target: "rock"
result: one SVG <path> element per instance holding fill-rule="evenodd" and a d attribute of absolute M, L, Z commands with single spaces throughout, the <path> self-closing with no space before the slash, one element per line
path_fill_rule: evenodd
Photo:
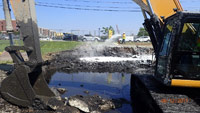
<path fill-rule="evenodd" d="M 77 108 L 84 112 L 90 112 L 88 105 L 83 101 L 77 98 L 70 98 L 69 101 L 69 105 Z"/>
<path fill-rule="evenodd" d="M 99 111 L 91 111 L 93 112 L 89 112 L 92 113 L 102 113 Z"/>
<path fill-rule="evenodd" d="M 57 88 L 57 90 L 61 95 L 65 93 L 67 90 L 64 88 Z"/>
<path fill-rule="evenodd" d="M 68 101 L 69 101 L 67 97 L 64 97 L 64 105 L 67 105 Z"/>
<path fill-rule="evenodd" d="M 101 97 L 101 96 L 96 95 L 92 96 L 89 95 L 85 96 L 75 95 L 77 96 L 70 97 L 69 101 L 69 105 L 72 106 L 73 106 L 81 110 L 82 111 L 87 112 L 85 111 L 90 112 L 97 113 L 102 112 L 109 111 L 109 110 L 118 108 L 120 106 L 121 108 L 121 105 L 118 105 L 114 102 L 116 101 L 106 99 Z M 118 102 L 117 100 L 116 102 Z M 116 105 L 118 106 L 115 106 Z"/>
<path fill-rule="evenodd" d="M 107 101 L 105 104 L 101 105 L 99 105 L 100 110 L 105 111 L 109 110 L 110 109 L 115 109 L 115 105 L 110 101 Z"/>
<path fill-rule="evenodd" d="M 51 89 L 51 90 L 55 95 L 57 100 L 62 100 L 60 95 L 62 95 L 58 92 L 57 88 L 53 87 L 49 89 Z"/>
<path fill-rule="evenodd" d="M 84 91 L 85 94 L 89 94 L 89 91 Z"/>
<path fill-rule="evenodd" d="M 55 113 L 80 113 L 80 112 L 77 108 L 69 106 L 61 106 L 59 109 L 54 112 Z"/>
<path fill-rule="evenodd" d="M 48 105 L 51 109 L 56 110 L 60 108 L 60 107 L 65 105 L 64 104 L 63 102 L 58 100 L 54 98 L 53 98 L 48 101 Z"/>

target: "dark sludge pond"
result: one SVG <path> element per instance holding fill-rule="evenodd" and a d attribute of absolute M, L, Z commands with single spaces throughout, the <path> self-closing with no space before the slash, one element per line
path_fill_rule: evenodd
<path fill-rule="evenodd" d="M 142 92 L 144 91 L 139 91 L 137 90 L 141 88 L 143 90 L 144 88 L 140 86 L 138 87 L 137 80 L 138 82 L 137 78 L 133 77 L 131 74 L 125 73 L 94 73 L 86 72 L 72 73 L 56 72 L 48 79 L 49 87 L 64 88 L 68 89 L 67 90 L 62 96 L 63 97 L 68 97 L 78 95 L 98 95 L 104 98 L 111 99 L 121 99 L 126 101 L 122 103 L 122 107 L 111 111 L 111 112 L 124 113 L 138 113 L 143 112 L 143 109 L 149 109 L 148 106 L 143 106 L 143 102 L 139 102 L 138 106 L 137 104 L 139 99 L 137 98 L 143 98 L 139 93 Z M 131 84 L 134 85 L 134 87 L 131 87 Z M 134 94 L 134 97 L 130 97 L 133 96 Z M 130 104 L 133 103 L 134 101 L 134 104 Z"/>

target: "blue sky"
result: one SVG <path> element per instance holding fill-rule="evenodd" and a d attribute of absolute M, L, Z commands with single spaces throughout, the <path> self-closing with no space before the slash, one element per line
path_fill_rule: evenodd
<path fill-rule="evenodd" d="M 36 6 L 36 10 L 37 14 L 38 22 L 39 27 L 51 29 L 62 32 L 70 32 L 70 30 L 81 30 L 85 33 L 89 33 L 89 31 L 94 32 L 94 30 L 98 31 L 98 28 L 106 27 L 111 25 L 112 26 L 116 29 L 117 24 L 121 32 L 124 32 L 137 34 L 139 28 L 142 27 L 143 19 L 142 13 L 140 12 L 113 12 L 84 10 L 80 10 L 61 8 L 57 8 L 40 6 Z M 87 9 L 98 9 L 105 10 L 103 9 L 120 10 L 139 10 L 139 8 L 135 3 L 130 0 L 34 0 L 39 4 L 43 3 L 45 5 L 55 5 L 63 7 L 68 7 Z M 199 11 L 200 9 L 200 0 L 180 0 L 180 1 L 182 5 L 185 10 L 194 11 Z M 0 9 L 0 19 L 4 18 L 2 9 L 1 11 Z M 2 4 L 2 1 L 0 1 L 0 4 Z M 110 7 L 116 7 L 114 8 L 108 8 Z"/>

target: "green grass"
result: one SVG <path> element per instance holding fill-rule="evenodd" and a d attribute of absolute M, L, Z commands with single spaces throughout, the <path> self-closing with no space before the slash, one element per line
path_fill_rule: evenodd
<path fill-rule="evenodd" d="M 40 43 L 42 55 L 44 55 L 48 53 L 57 52 L 61 51 L 74 49 L 76 47 L 82 44 L 82 42 L 70 41 L 57 41 L 59 42 L 53 41 L 41 41 Z M 9 40 L 0 40 L 0 52 L 3 52 L 5 47 L 8 46 L 9 46 Z M 23 45 L 22 42 L 23 41 L 16 40 L 14 41 L 15 45 Z"/>
<path fill-rule="evenodd" d="M 0 61 L 0 64 L 13 64 L 13 62 L 11 61 Z"/>
<path fill-rule="evenodd" d="M 4 48 L 11 45 L 10 44 L 9 40 L 0 40 L 0 52 L 2 52 L 6 49 Z M 23 43 L 23 42 L 19 40 L 14 40 L 15 45 L 19 46 L 24 44 Z"/>
<path fill-rule="evenodd" d="M 61 42 L 57 41 L 59 42 L 53 41 L 41 41 L 40 43 L 42 55 L 44 55 L 48 53 L 57 52 L 67 50 L 71 50 L 78 46 L 82 44 L 81 42 L 71 41 L 59 41 Z"/>
<path fill-rule="evenodd" d="M 0 52 L 3 52 L 6 46 L 9 46 L 9 41 L 7 40 L 0 40 Z"/>

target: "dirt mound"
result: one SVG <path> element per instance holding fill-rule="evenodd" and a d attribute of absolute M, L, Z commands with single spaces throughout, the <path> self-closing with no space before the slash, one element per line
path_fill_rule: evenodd
<path fill-rule="evenodd" d="M 60 54 L 54 54 L 52 57 L 51 64 L 50 66 L 54 67 L 61 71 L 68 72 L 119 72 L 134 73 L 139 72 L 136 70 L 140 70 L 140 69 L 145 67 L 147 70 L 152 71 L 152 66 L 150 61 L 146 64 L 141 64 L 141 62 L 137 61 L 131 62 L 133 61 L 114 62 L 84 62 L 80 60 L 81 57 L 86 56 L 90 56 L 90 54 L 86 52 L 83 54 L 80 53 L 80 49 L 76 49 L 78 50 L 70 51 L 65 51 L 58 53 Z M 97 56 L 104 56 L 109 57 L 107 56 L 126 57 L 131 57 L 134 55 L 139 55 L 139 52 L 152 54 L 152 49 L 144 48 L 123 47 L 106 47 L 105 49 L 98 52 L 99 53 L 94 55 Z"/>

